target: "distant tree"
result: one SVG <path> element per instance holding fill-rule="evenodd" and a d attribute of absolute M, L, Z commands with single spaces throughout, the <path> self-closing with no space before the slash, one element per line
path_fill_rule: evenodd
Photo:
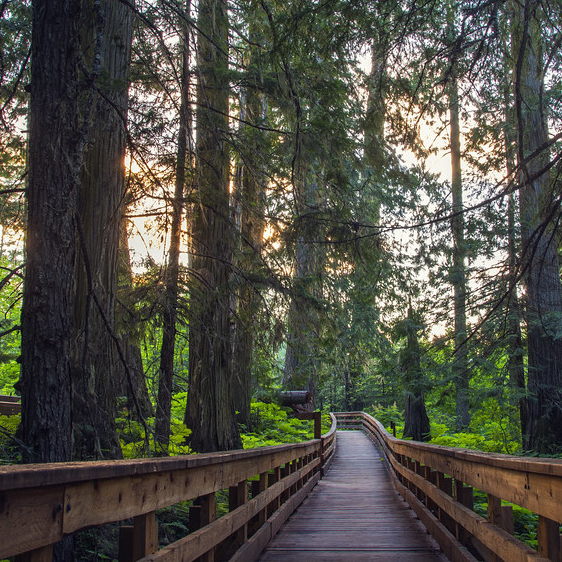
<path fill-rule="evenodd" d="M 464 228 L 465 218 L 463 204 L 463 191 L 461 165 L 460 123 L 460 114 L 458 84 L 459 60 L 460 54 L 455 30 L 457 9 L 455 3 L 449 0 L 447 6 L 447 39 L 450 55 L 449 81 L 447 88 L 450 122 L 450 140 L 452 181 L 451 185 L 452 197 L 452 212 L 451 227 L 453 242 L 453 265 L 451 269 L 450 276 L 454 292 L 454 333 L 455 347 L 452 367 L 456 390 L 456 426 L 459 431 L 468 429 L 470 422 L 469 393 L 469 375 L 467 341 L 468 337 L 466 311 L 467 306 L 466 255 Z"/>
<path fill-rule="evenodd" d="M 400 354 L 400 363 L 403 374 L 403 384 L 405 396 L 405 411 L 403 436 L 412 438 L 418 441 L 430 441 L 430 422 L 426 411 L 424 393 L 424 377 L 421 369 L 420 350 L 419 342 L 417 333 L 420 328 L 414 313 L 410 307 L 407 319 L 403 321 L 400 331 L 405 332 L 406 344 Z"/>
<path fill-rule="evenodd" d="M 174 356 L 178 310 L 178 302 L 180 263 L 180 251 L 182 236 L 182 220 L 185 200 L 186 182 L 193 174 L 193 150 L 191 146 L 192 130 L 192 119 L 190 87 L 190 58 L 191 52 L 190 39 L 191 29 L 187 22 L 190 16 L 191 1 L 187 0 L 185 7 L 185 11 L 179 15 L 182 45 L 181 97 L 179 111 L 179 122 L 177 140 L 177 153 L 174 195 L 171 202 L 172 212 L 168 259 L 164 275 L 164 279 L 162 343 L 161 347 L 157 405 L 155 425 L 156 441 L 166 450 L 169 442 L 174 369 Z"/>
<path fill-rule="evenodd" d="M 116 311 L 116 329 L 119 336 L 120 345 L 125 359 L 125 364 L 120 357 L 115 357 L 116 364 L 115 371 L 117 378 L 117 395 L 127 397 L 127 408 L 132 418 L 141 421 L 154 415 L 154 410 L 148 392 L 140 343 L 140 335 L 142 331 L 142 326 L 137 308 L 138 303 L 135 292 L 134 278 L 132 268 L 128 234 L 128 220 L 124 217 L 120 222 L 120 238 L 118 272 L 119 283 L 118 300 Z M 127 209 L 127 195 L 123 207 Z"/>

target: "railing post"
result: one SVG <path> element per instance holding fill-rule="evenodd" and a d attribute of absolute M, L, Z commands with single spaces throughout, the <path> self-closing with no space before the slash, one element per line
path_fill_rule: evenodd
<path fill-rule="evenodd" d="M 420 462 L 416 460 L 414 462 L 414 469 L 415 473 L 423 477 L 424 471 L 422 466 Z M 422 490 L 417 487 L 416 488 L 416 495 L 421 502 L 425 504 L 425 495 Z"/>
<path fill-rule="evenodd" d="M 441 472 L 437 471 L 436 473 L 437 477 L 437 487 L 442 491 L 452 497 L 453 493 L 452 486 L 452 478 L 445 476 L 445 474 Z M 438 506 L 438 518 L 440 522 L 444 524 L 447 529 L 453 533 L 455 532 L 455 525 L 453 520 L 450 516 L 445 510 Z"/>
<path fill-rule="evenodd" d="M 266 490 L 268 481 L 268 473 L 264 472 L 265 473 L 261 473 L 259 478 L 258 493 L 264 492 Z M 262 509 L 258 514 L 258 526 L 261 527 L 266 522 L 267 518 L 267 509 Z"/>
<path fill-rule="evenodd" d="M 229 511 L 233 511 L 247 502 L 248 498 L 247 481 L 243 480 L 236 485 L 229 487 Z M 237 531 L 234 540 L 234 550 L 240 547 L 243 543 L 247 541 L 247 523 Z"/>
<path fill-rule="evenodd" d="M 560 560 L 560 542 L 559 523 L 543 516 L 539 515 L 538 536 L 538 551 L 540 555 L 556 562 Z"/>
<path fill-rule="evenodd" d="M 201 507 L 201 514 L 200 516 L 201 528 L 211 523 L 216 520 L 216 508 L 215 493 L 211 493 L 201 496 L 200 495 Z M 215 550 L 213 547 L 212 549 L 199 558 L 201 562 L 214 562 L 215 556 Z"/>
<path fill-rule="evenodd" d="M 155 552 L 158 550 L 158 529 L 155 512 L 148 513 L 134 517 L 134 521 L 132 526 L 121 526 L 119 529 L 119 539 L 118 558 L 119 562 L 132 562 Z"/>
<path fill-rule="evenodd" d="M 454 488 L 456 501 L 462 505 L 472 510 L 473 508 L 473 488 L 469 486 L 465 486 L 463 482 L 455 479 Z M 456 522 L 456 537 L 459 542 L 464 545 L 467 545 L 470 539 L 470 534 L 460 525 Z"/>
<path fill-rule="evenodd" d="M 437 473 L 430 466 L 424 466 L 424 477 L 427 481 L 436 486 L 437 478 Z M 432 513 L 437 513 L 437 506 L 433 500 L 428 496 L 426 496 L 426 506 Z"/>
<path fill-rule="evenodd" d="M 321 418 L 322 414 L 320 411 L 316 411 L 313 413 L 314 425 L 314 439 L 320 439 L 322 434 L 321 423 Z"/>
<path fill-rule="evenodd" d="M 196 501 L 196 505 L 190 508 L 189 519 L 189 527 L 190 533 L 207 525 L 216 520 L 216 510 L 215 493 L 211 493 L 199 497 Z M 213 548 L 198 559 L 201 562 L 214 562 L 215 549 Z"/>
<path fill-rule="evenodd" d="M 280 480 L 281 471 L 280 467 L 273 468 L 273 472 L 268 474 L 268 486 L 271 486 L 276 483 Z M 280 496 L 277 496 L 268 506 L 267 512 L 267 516 L 270 517 L 280 506 Z"/>
<path fill-rule="evenodd" d="M 487 510 L 487 519 L 492 523 L 496 525 L 501 528 L 502 526 L 502 518 L 501 499 L 491 494 L 487 494 L 487 499 L 488 503 Z M 498 562 L 501 560 L 496 554 L 492 553 L 490 558 L 492 562 Z"/>

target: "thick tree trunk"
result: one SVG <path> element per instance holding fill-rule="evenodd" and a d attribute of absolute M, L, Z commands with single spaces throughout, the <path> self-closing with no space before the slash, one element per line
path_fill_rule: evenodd
<path fill-rule="evenodd" d="M 173 387 L 174 357 L 178 300 L 179 264 L 182 229 L 182 219 L 186 178 L 186 170 L 191 167 L 192 162 L 190 144 L 192 115 L 190 101 L 189 79 L 190 75 L 190 45 L 189 40 L 190 28 L 183 22 L 183 42 L 180 115 L 178 137 L 175 189 L 172 205 L 172 215 L 167 267 L 165 273 L 165 289 L 163 303 L 163 325 L 157 405 L 155 425 L 155 439 L 163 449 L 167 450 L 169 442 L 171 418 L 171 406 Z M 189 17 L 192 1 L 187 0 L 185 14 Z"/>
<path fill-rule="evenodd" d="M 448 91 L 450 122 L 450 134 L 452 181 L 452 205 L 453 217 L 451 221 L 451 226 L 453 241 L 453 264 L 450 275 L 454 293 L 454 340 L 455 348 L 452 368 L 456 391 L 456 429 L 460 431 L 467 430 L 470 424 L 469 395 L 469 379 L 467 337 L 466 301 L 467 292 L 465 254 L 463 200 L 461 165 L 459 104 L 457 76 L 457 65 L 454 52 L 451 61 L 451 75 Z M 448 17 L 449 39 L 452 45 L 454 38 L 454 20 L 455 16 L 451 8 L 448 8 Z"/>
<path fill-rule="evenodd" d="M 185 423 L 192 429 L 191 446 L 199 452 L 233 449 L 242 446 L 236 421 L 232 391 L 231 290 L 231 271 L 233 255 L 233 226 L 229 218 L 229 154 L 227 142 L 228 129 L 229 91 L 226 75 L 228 70 L 228 23 L 227 4 L 225 0 L 204 0 L 199 3 L 198 32 L 197 145 L 199 196 L 194 209 L 193 228 L 193 267 L 195 280 L 192 286 L 190 308 L 192 315 L 190 326 L 189 389 Z"/>
<path fill-rule="evenodd" d="M 126 118 L 128 102 L 128 76 L 132 35 L 132 14 L 130 8 L 119 2 L 104 0 L 99 5 L 85 4 L 82 40 L 84 56 L 94 82 L 90 96 L 82 108 L 89 143 L 85 151 L 78 205 L 78 235 L 80 247 L 76 270 L 75 320 L 76 336 L 74 354 L 74 417 L 76 455 L 81 458 L 116 458 L 122 456 L 115 426 L 116 408 L 115 342 L 115 310 L 118 275 L 119 227 L 122 211 L 121 207 L 124 194 L 124 163 L 126 143 Z"/>
<path fill-rule="evenodd" d="M 22 313 L 22 353 L 21 376 L 22 414 L 21 435 L 24 445 L 22 455 L 25 462 L 71 461 L 72 451 L 71 386 L 70 352 L 72 339 L 72 304 L 74 284 L 75 240 L 75 219 L 79 169 L 81 160 L 81 149 L 78 120 L 79 109 L 76 94 L 79 78 L 80 45 L 79 41 L 80 5 L 73 1 L 36 0 L 33 4 L 32 61 L 29 135 L 29 172 L 27 194 L 28 213 L 26 247 L 26 269 Z"/>
<path fill-rule="evenodd" d="M 550 179 L 546 169 L 549 159 L 548 150 L 542 150 L 537 156 L 529 157 L 548 141 L 545 107 L 542 97 L 543 87 L 543 63 L 541 31 L 542 15 L 541 3 L 536 0 L 527 0 L 523 3 L 512 2 L 514 19 L 512 50 L 515 62 L 515 88 L 518 129 L 518 160 L 521 184 L 520 195 L 522 249 L 522 263 L 525 272 L 528 361 L 528 423 L 524 443 L 527 448 L 543 453 L 558 452 L 562 447 L 562 347 L 557 328 L 562 311 L 562 295 L 557 247 L 551 218 Z"/>

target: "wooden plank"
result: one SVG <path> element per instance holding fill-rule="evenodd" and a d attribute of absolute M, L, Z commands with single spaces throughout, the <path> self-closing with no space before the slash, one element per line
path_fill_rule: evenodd
<path fill-rule="evenodd" d="M 18 396 L 0 395 L 0 402 L 6 402 L 19 403 L 21 402 L 21 398 L 22 397 Z"/>
<path fill-rule="evenodd" d="M 13 490 L 0 492 L 0 559 L 38 549 L 52 544 L 62 539 L 62 530 L 64 495 L 64 488 L 55 486 L 29 490 Z"/>
<path fill-rule="evenodd" d="M 323 560 L 328 553 L 336 560 L 371 560 L 376 556 L 381 560 L 389 560 L 388 554 L 392 552 L 396 560 L 444 560 L 437 546 L 420 523 L 398 498 L 390 483 L 386 465 L 381 462 L 381 455 L 362 431 L 344 431 L 337 434 L 338 446 L 330 470 L 265 550 L 261 560 Z"/>
<path fill-rule="evenodd" d="M 250 470 L 248 478 L 260 472 L 259 467 L 265 471 L 312 452 L 319 451 L 320 446 L 317 440 L 307 442 L 235 451 L 170 457 L 166 458 L 126 460 L 51 463 L 41 464 L 0 466 L 0 492 L 14 489 L 75 484 L 94 480 L 113 479 L 121 477 L 125 478 L 177 471 L 192 470 L 203 467 L 209 468 L 224 465 L 239 466 L 234 472 L 242 471 L 242 467 L 258 467 L 257 471 Z M 246 475 L 242 474 L 238 480 L 243 479 Z M 235 479 L 226 486 L 236 483 Z"/>

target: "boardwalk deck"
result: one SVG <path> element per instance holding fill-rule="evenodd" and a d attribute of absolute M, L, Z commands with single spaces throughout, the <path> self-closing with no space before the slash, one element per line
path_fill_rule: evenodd
<path fill-rule="evenodd" d="M 381 459 L 381 453 L 362 431 L 339 431 L 337 453 L 330 470 L 268 546 L 259 562 L 331 561 L 354 562 L 362 561 L 396 562 L 400 561 L 423 562 L 442 562 L 448 560 L 419 521 L 397 494 L 392 486 L 386 465 Z"/>

